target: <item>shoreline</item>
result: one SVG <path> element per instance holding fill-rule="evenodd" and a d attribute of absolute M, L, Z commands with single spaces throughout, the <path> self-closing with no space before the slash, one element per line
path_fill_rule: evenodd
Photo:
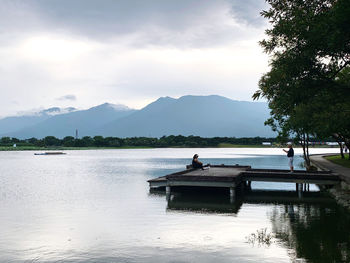
<path fill-rule="evenodd" d="M 19 146 L 15 147 L 11 146 L 0 146 L 0 151 L 47 151 L 56 150 L 54 151 L 61 150 L 101 150 L 124 149 L 157 149 L 172 148 L 176 149 L 187 148 L 221 148 L 225 149 L 230 148 L 263 148 L 267 149 L 284 148 L 286 147 L 284 145 L 276 146 L 252 145 L 228 145 L 222 146 L 208 146 L 207 147 L 203 146 L 194 147 L 188 146 L 168 146 L 160 147 L 138 146 L 133 146 L 111 147 L 66 147 L 62 146 L 52 147 L 47 147 L 25 146 Z M 335 148 L 339 147 L 331 147 L 327 145 L 318 146 L 310 147 L 310 149 Z M 296 146 L 292 148 L 298 149 L 303 147 Z"/>
<path fill-rule="evenodd" d="M 312 164 L 316 166 L 319 169 L 324 170 L 328 170 L 336 173 L 340 176 L 342 180 L 339 186 L 336 186 L 327 190 L 330 195 L 335 199 L 338 204 L 346 208 L 350 211 L 350 168 L 344 167 L 330 161 L 324 157 L 335 155 L 333 154 L 318 154 L 316 155 L 311 155 L 310 157 Z"/>

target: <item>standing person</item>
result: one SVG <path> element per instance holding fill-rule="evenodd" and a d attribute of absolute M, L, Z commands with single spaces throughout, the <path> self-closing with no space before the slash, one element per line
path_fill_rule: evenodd
<path fill-rule="evenodd" d="M 196 169 L 199 168 L 203 169 L 203 163 L 198 160 L 198 156 L 199 158 L 198 154 L 195 154 L 193 157 L 192 163 L 192 167 Z"/>
<path fill-rule="evenodd" d="M 282 150 L 287 153 L 289 168 L 290 166 L 290 172 L 291 174 L 294 170 L 293 163 L 294 151 L 292 147 L 292 143 L 288 141 L 287 146 L 289 149 L 288 151 L 284 149 Z"/>

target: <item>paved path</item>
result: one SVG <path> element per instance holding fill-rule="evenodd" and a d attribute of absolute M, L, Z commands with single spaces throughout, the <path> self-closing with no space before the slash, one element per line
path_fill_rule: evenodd
<path fill-rule="evenodd" d="M 317 166 L 324 170 L 331 170 L 331 171 L 339 174 L 340 178 L 350 184 L 350 168 L 344 167 L 334 163 L 322 157 L 324 156 L 331 155 L 335 155 L 333 154 L 320 154 L 318 155 L 311 155 L 310 158 L 311 162 L 315 164 Z"/>

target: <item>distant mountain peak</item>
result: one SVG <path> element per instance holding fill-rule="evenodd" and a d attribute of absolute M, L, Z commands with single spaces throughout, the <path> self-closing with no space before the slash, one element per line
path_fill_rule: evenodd
<path fill-rule="evenodd" d="M 61 138 L 74 134 L 77 128 L 80 136 L 92 136 L 99 135 L 106 136 L 129 137 L 139 136 L 160 137 L 164 135 L 187 135 L 191 134 L 206 137 L 224 136 L 229 137 L 254 137 L 259 136 L 266 137 L 275 136 L 274 132 L 268 127 L 264 126 L 265 120 L 270 116 L 267 103 L 239 101 L 216 95 L 187 95 L 179 98 L 161 97 L 139 110 L 130 109 L 126 106 L 107 102 L 88 109 L 78 110 L 71 108 L 62 109 L 58 107 L 54 107 L 36 112 L 36 115 L 28 116 L 19 116 L 0 120 L 0 135 L 22 138 L 36 137 L 41 138 L 51 135 Z M 67 114 L 60 114 L 68 110 Z"/>
<path fill-rule="evenodd" d="M 168 105 L 173 103 L 177 101 L 177 99 L 171 97 L 165 96 L 167 97 L 161 97 L 159 98 L 155 101 L 149 104 L 142 109 L 149 110 L 159 110 L 164 107 L 168 106 Z"/>
<path fill-rule="evenodd" d="M 217 95 L 187 95 L 176 99 L 169 97 L 161 97 L 143 108 L 124 118 L 119 119 L 108 124 L 100 128 L 97 133 L 106 136 L 129 137 L 141 136 L 158 137 L 165 135 L 196 135 L 206 137 L 214 137 L 218 136 L 231 137 L 253 137 L 260 136 L 265 137 L 274 136 L 273 131 L 264 125 L 264 121 L 269 117 L 269 111 L 266 103 L 239 101 Z"/>
<path fill-rule="evenodd" d="M 157 101 L 173 101 L 177 99 L 167 96 L 163 97 L 161 97 L 156 100 Z"/>
<path fill-rule="evenodd" d="M 189 99 L 219 99 L 232 100 L 230 99 L 229 98 L 218 95 L 183 95 L 185 96 L 181 96 L 178 100 Z"/>
<path fill-rule="evenodd" d="M 104 103 L 100 105 L 98 105 L 90 109 L 102 109 L 111 108 L 118 111 L 126 111 L 131 110 L 128 106 L 120 104 L 114 104 L 106 102 L 107 103 Z"/>

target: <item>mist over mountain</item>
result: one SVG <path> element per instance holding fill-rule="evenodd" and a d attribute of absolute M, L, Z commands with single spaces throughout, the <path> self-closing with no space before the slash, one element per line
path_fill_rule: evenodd
<path fill-rule="evenodd" d="M 5 135 L 18 138 L 29 138 L 33 137 L 38 138 L 42 138 L 50 135 L 60 138 L 67 136 L 75 136 L 76 129 L 78 129 L 79 136 L 95 135 L 91 132 L 99 127 L 119 118 L 126 116 L 135 111 L 125 106 L 107 103 L 85 110 L 79 110 L 77 111 L 54 115 L 17 130 L 8 133 Z"/>
<path fill-rule="evenodd" d="M 18 116 L 11 116 L 0 119 L 0 134 L 4 134 L 9 133 L 20 130 L 26 127 L 35 125 L 48 119 L 54 115 L 56 115 L 71 112 L 77 110 L 73 107 L 65 108 L 53 107 L 38 111 L 33 111 L 20 113 Z"/>
<path fill-rule="evenodd" d="M 12 120 L 15 124 L 15 120 L 22 123 L 6 127 L 6 132 L 0 132 L 1 136 L 17 137 L 22 139 L 31 137 L 42 138 L 49 135 L 61 138 L 75 135 L 75 129 L 79 130 L 79 137 L 100 135 L 104 136 L 125 137 L 143 136 L 150 137 L 160 137 L 164 135 L 193 135 L 205 137 L 253 137 L 257 136 L 264 137 L 276 136 L 269 127 L 264 126 L 264 122 L 269 116 L 269 111 L 266 103 L 258 102 L 235 101 L 221 96 L 194 96 L 188 95 L 176 99 L 169 97 L 162 97 L 139 110 L 130 109 L 126 106 L 106 103 L 86 110 L 78 110 L 60 114 L 43 114 L 42 119 L 28 119 L 23 116 Z M 6 118 L 0 121 L 0 125 L 6 124 Z M 49 112 L 56 112 L 53 107 Z"/>
<path fill-rule="evenodd" d="M 51 107 L 51 108 L 46 109 L 39 112 L 38 114 L 41 115 L 55 115 L 67 113 L 71 112 L 76 111 L 76 108 L 72 107 L 64 108 L 55 107 Z"/>

